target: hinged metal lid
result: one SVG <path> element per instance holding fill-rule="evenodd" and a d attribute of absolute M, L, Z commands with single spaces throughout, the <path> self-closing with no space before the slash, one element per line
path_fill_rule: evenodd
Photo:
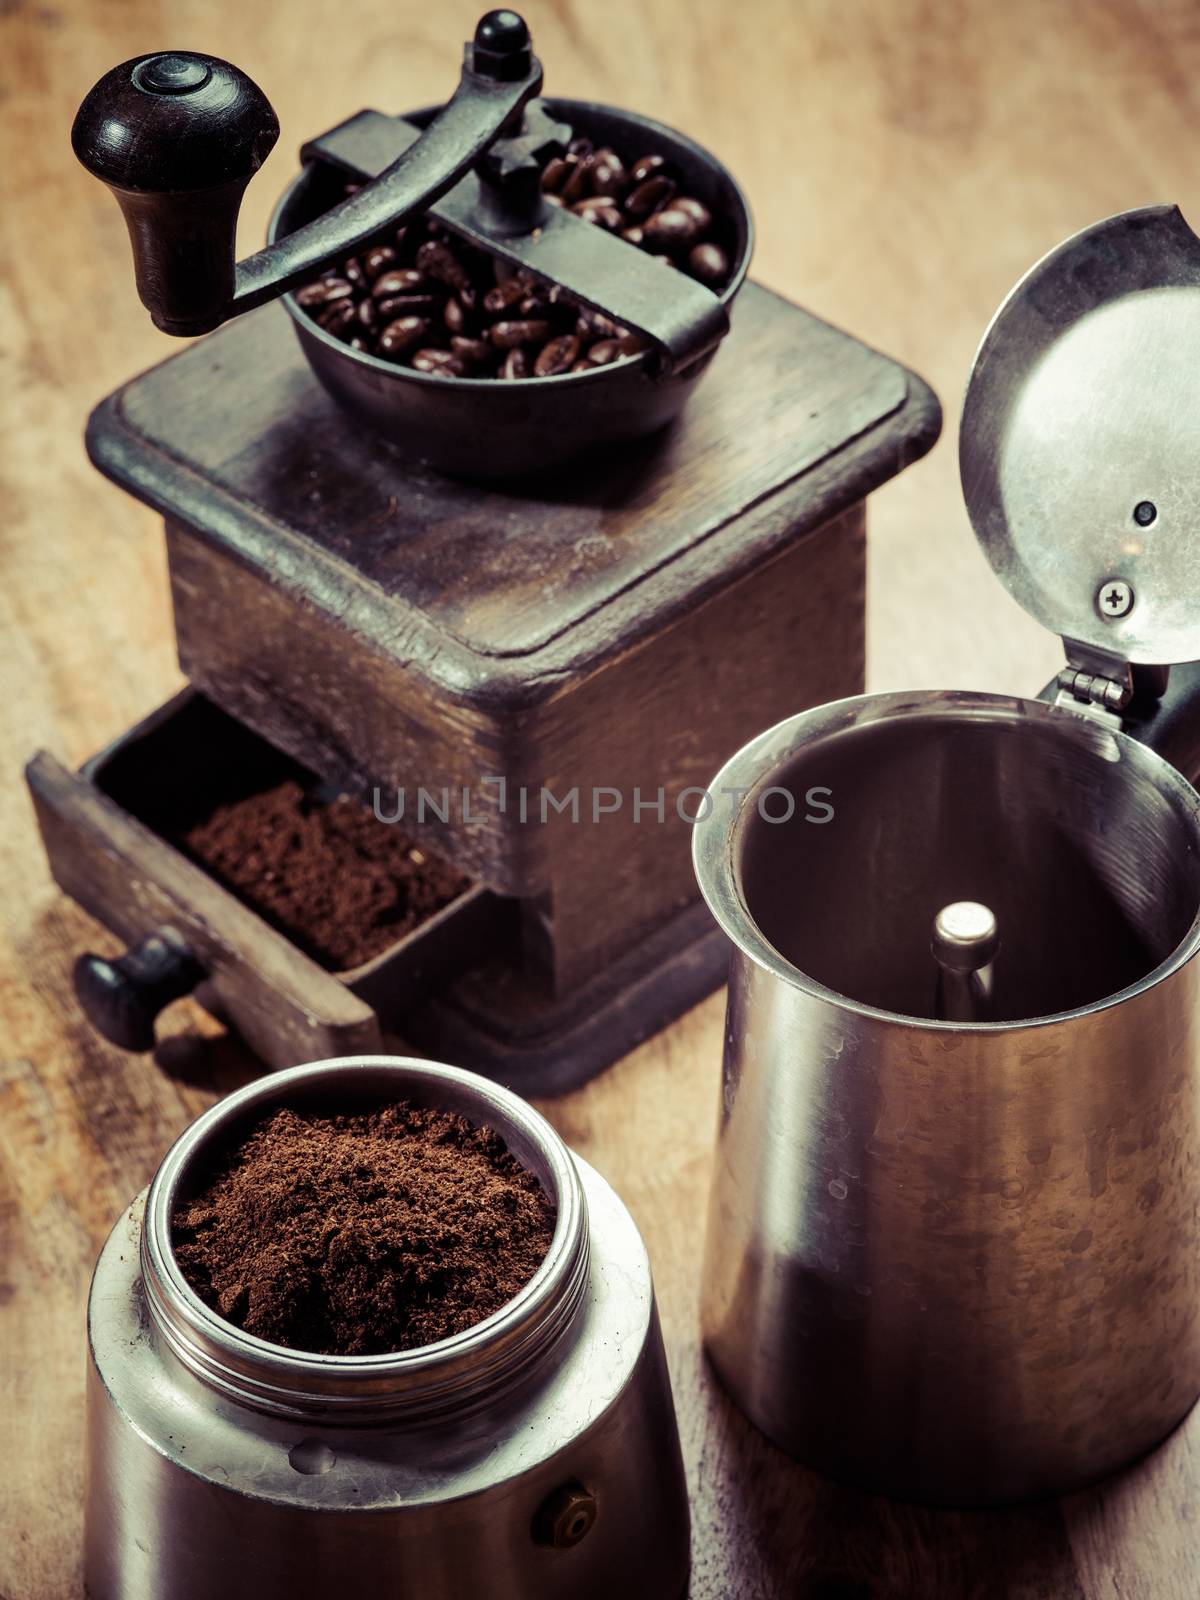
<path fill-rule="evenodd" d="M 1200 660 L 1200 394 L 1200 242 L 1175 206 L 1158 206 L 1120 214 L 1085 230 L 1052 251 L 1020 281 L 997 312 L 976 355 L 964 403 L 960 439 L 960 472 L 967 509 L 981 545 L 1002 582 L 1028 612 L 1068 640 L 1135 664 L 1170 664 Z"/>

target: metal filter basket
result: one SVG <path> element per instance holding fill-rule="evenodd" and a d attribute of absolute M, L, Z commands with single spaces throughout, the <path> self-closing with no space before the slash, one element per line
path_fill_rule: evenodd
<path fill-rule="evenodd" d="M 321 1600 L 333 1593 L 451 1600 L 610 1600 L 613 1595 L 681 1597 L 689 1567 L 688 1509 L 677 1431 L 647 1258 L 631 1218 L 606 1183 L 570 1152 L 542 1117 L 509 1092 L 456 1068 L 401 1058 L 368 1057 L 300 1066 L 239 1090 L 198 1119 L 172 1147 L 147 1190 L 118 1222 L 100 1256 L 90 1298 L 85 1580 L 90 1600 L 221 1600 L 232 1592 L 274 1600 Z M 187 1285 L 171 1250 L 170 1218 L 210 1161 L 247 1124 L 279 1105 L 347 1111 L 401 1098 L 450 1110 L 495 1129 L 556 1201 L 557 1223 L 548 1257 L 516 1298 L 484 1322 L 439 1344 L 387 1356 L 333 1357 L 288 1350 L 249 1336 L 210 1310 Z"/>

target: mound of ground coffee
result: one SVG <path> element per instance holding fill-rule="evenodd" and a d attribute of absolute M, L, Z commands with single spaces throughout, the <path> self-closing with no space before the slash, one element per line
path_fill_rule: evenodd
<path fill-rule="evenodd" d="M 554 1206 L 537 1179 L 513 1157 L 498 1134 L 455 1114 L 400 1102 L 362 1114 L 330 1116 L 280 1109 L 262 1121 L 233 1153 L 202 1193 L 182 1206 L 173 1220 L 173 1248 L 187 1281 L 209 1306 L 250 1334 L 289 1348 L 325 1354 L 362 1355 L 406 1350 L 430 1344 L 473 1326 L 510 1301 L 534 1273 L 548 1251 L 555 1223 Z"/>
<path fill-rule="evenodd" d="M 346 795 L 327 801 L 313 796 L 297 781 L 290 779 L 222 803 L 181 832 L 177 841 L 216 878 L 325 967 L 345 971 L 373 958 L 458 896 L 470 880 L 417 845 L 396 826 L 379 820 L 368 806 Z"/>

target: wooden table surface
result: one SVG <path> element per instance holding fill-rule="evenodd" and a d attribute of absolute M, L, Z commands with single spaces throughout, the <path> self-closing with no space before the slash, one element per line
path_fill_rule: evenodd
<path fill-rule="evenodd" d="M 243 209 L 243 246 L 253 248 L 301 140 L 367 103 L 398 110 L 439 96 L 477 14 L 477 0 L 351 0 L 258 6 L 227 0 L 6 0 L 0 11 L 4 179 L 2 275 L 0 698 L 0 1600 L 54 1600 L 78 1592 L 85 1294 L 93 1259 L 110 1224 L 186 1122 L 254 1065 L 187 1001 L 164 1019 L 164 1065 L 111 1050 L 80 1026 L 68 987 L 72 957 L 82 946 L 114 947 L 49 881 L 19 771 L 41 744 L 75 764 L 163 699 L 177 684 L 160 523 L 90 471 L 79 438 L 86 412 L 100 395 L 168 351 L 135 301 L 122 222 L 113 201 L 72 162 L 66 137 L 77 101 L 103 69 L 138 52 L 173 45 L 226 54 L 268 89 L 284 135 Z M 1075 229 L 1119 209 L 1170 199 L 1200 214 L 1200 11 L 1186 0 L 939 0 L 606 0 L 528 0 L 526 7 L 553 91 L 625 103 L 678 125 L 717 149 L 746 185 L 760 226 L 756 276 L 919 369 L 942 394 L 950 420 L 941 446 L 873 502 L 870 607 L 871 687 L 942 685 L 1031 692 L 1059 662 L 1057 647 L 999 591 L 974 544 L 957 493 L 953 418 L 974 346 L 999 298 L 1032 260 Z M 697 1278 L 724 1005 L 718 995 L 587 1088 L 544 1108 L 566 1139 L 608 1176 L 634 1211 L 654 1259 L 694 1503 L 694 1597 L 1068 1597 L 1181 1600 L 1200 1592 L 1200 1416 L 1139 1467 L 1084 1496 L 1007 1514 L 934 1514 L 835 1489 L 766 1446 L 713 1388 L 697 1346 Z"/>

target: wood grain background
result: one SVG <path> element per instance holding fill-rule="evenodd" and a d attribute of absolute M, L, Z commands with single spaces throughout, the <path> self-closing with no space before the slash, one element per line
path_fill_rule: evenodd
<path fill-rule="evenodd" d="M 80 1028 L 68 990 L 72 954 L 104 937 L 49 884 L 19 769 L 39 744 L 76 763 L 158 703 L 177 685 L 159 524 L 90 472 L 79 442 L 85 413 L 100 395 L 168 350 L 134 299 L 123 227 L 113 201 L 72 163 L 67 135 L 77 101 L 103 69 L 135 53 L 173 45 L 232 57 L 268 90 L 284 135 L 243 209 L 243 245 L 254 247 L 302 139 L 366 104 L 398 110 L 441 96 L 477 13 L 468 0 L 263 4 L 222 0 L 2 0 L 0 17 L 4 200 L 0 210 L 0 466 L 2 474 L 0 629 L 0 1597 L 51 1600 L 77 1592 L 85 1290 L 94 1255 L 111 1222 L 186 1121 L 252 1065 L 186 1002 L 170 1015 L 162 1064 L 119 1057 Z M 951 422 L 937 451 L 878 497 L 872 514 L 871 686 L 944 685 L 1033 692 L 1059 661 L 1056 645 L 1001 594 L 974 545 L 957 495 L 953 419 L 973 348 L 998 300 L 1029 263 L 1071 231 L 1115 210 L 1170 199 L 1200 216 L 1200 10 L 1184 0 L 619 0 L 528 0 L 527 10 L 553 91 L 625 103 L 674 123 L 716 148 L 746 184 L 761 230 L 755 275 L 918 368 L 943 395 Z M 644 1229 L 656 1267 L 694 1499 L 695 1597 L 1049 1597 L 1188 1600 L 1200 1590 L 1200 1423 L 1194 1418 L 1145 1464 L 1085 1496 L 1008 1515 L 935 1515 L 832 1488 L 764 1445 L 711 1387 L 696 1344 L 696 1280 L 723 1008 L 718 996 L 585 1090 L 546 1108 L 563 1135 L 615 1182 Z"/>

